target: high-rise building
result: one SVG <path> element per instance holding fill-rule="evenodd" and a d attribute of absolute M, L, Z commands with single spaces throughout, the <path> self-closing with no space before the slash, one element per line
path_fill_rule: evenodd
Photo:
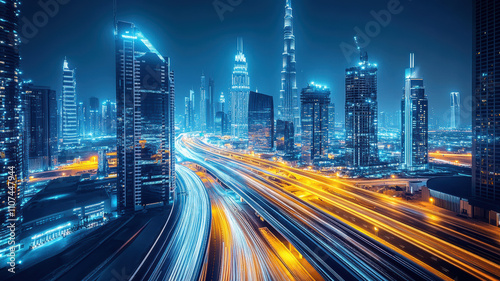
<path fill-rule="evenodd" d="M 461 104 L 460 93 L 458 92 L 451 92 L 450 95 L 451 116 L 450 123 L 450 129 L 455 130 L 460 129 L 461 123 Z"/>
<path fill-rule="evenodd" d="M 18 35 L 19 27 L 18 20 L 20 13 L 20 1 L 14 0 L 5 0 L 0 2 L 0 17 L 1 21 L 0 38 L 1 45 L 0 52 L 1 61 L 0 68 L 0 115 L 2 119 L 0 123 L 0 179 L 2 186 L 0 193 L 0 223 L 2 224 L 0 230 L 0 253 L 3 254 L 4 249 L 8 251 L 10 247 L 8 244 L 10 231 L 7 227 L 9 223 L 8 219 L 16 221 L 19 217 L 20 205 L 22 194 L 22 182 L 27 176 L 24 145 L 22 112 L 23 104 L 19 86 L 20 72 L 19 68 L 20 60 L 19 50 L 20 38 Z M 17 197 L 17 207 L 9 207 L 8 197 Z M 9 216 L 14 213 L 16 216 Z"/>
<path fill-rule="evenodd" d="M 495 0 L 475 0 L 474 20 L 475 40 L 473 64 L 473 83 L 474 87 L 473 94 L 473 163 L 472 170 L 473 182 L 472 191 L 473 203 L 485 209 L 494 210 L 495 214 L 491 212 L 487 216 L 491 223 L 498 225 L 500 217 L 500 112 L 500 91 L 499 87 L 500 75 L 499 51 L 500 45 L 500 2 Z"/>
<path fill-rule="evenodd" d="M 27 136 L 28 167 L 29 171 L 44 171 L 49 170 L 53 166 L 57 153 L 57 101 L 56 92 L 48 87 L 36 86 L 32 84 L 24 84 L 22 88 L 26 105 L 25 112 L 25 129 Z"/>
<path fill-rule="evenodd" d="M 109 173 L 109 166 L 107 156 L 107 150 L 105 149 L 100 149 L 98 152 L 98 168 L 97 172 L 99 176 L 103 177 L 107 177 Z"/>
<path fill-rule="evenodd" d="M 118 195 L 118 209 L 122 214 L 149 207 L 168 204 L 172 198 L 172 193 L 175 186 L 175 157 L 174 153 L 175 133 L 173 116 L 174 86 L 173 73 L 170 68 L 170 60 L 163 57 L 133 23 L 118 21 L 116 27 L 115 35 L 116 49 L 116 65 L 117 79 L 116 83 L 117 123 L 118 181 L 117 185 Z"/>
<path fill-rule="evenodd" d="M 191 132 L 195 130 L 194 105 L 195 95 L 194 91 L 191 90 L 189 95 L 190 96 L 185 98 L 185 132 Z"/>
<path fill-rule="evenodd" d="M 298 139 L 301 127 L 300 122 L 300 104 L 296 79 L 296 66 L 295 43 L 295 39 L 293 25 L 293 15 L 291 3 L 291 0 L 287 0 L 286 2 L 284 24 L 284 40 L 283 65 L 281 76 L 281 82 L 280 101 L 278 107 L 278 120 L 293 122 L 295 126 L 294 131 Z"/>
<path fill-rule="evenodd" d="M 295 157 L 294 144 L 294 127 L 293 122 L 280 120 L 276 120 L 276 149 L 279 154 L 283 156 L 285 160 L 290 160 Z"/>
<path fill-rule="evenodd" d="M 377 133 L 378 129 L 377 118 L 378 109 L 377 96 L 377 65 L 369 63 L 367 52 L 362 52 L 360 61 L 357 66 L 351 67 L 346 69 L 346 79 L 345 83 L 346 87 L 345 116 L 346 138 L 346 162 L 347 166 L 354 169 L 365 168 L 375 165 L 379 161 L 377 144 L 378 138 Z"/>
<path fill-rule="evenodd" d="M 329 116 L 328 121 L 328 140 L 329 152 L 333 152 L 333 150 L 335 139 L 335 105 L 334 103 L 330 103 L 328 106 L 328 112 Z"/>
<path fill-rule="evenodd" d="M 246 138 L 248 135 L 248 103 L 250 88 L 250 79 L 248 73 L 248 66 L 246 58 L 243 51 L 243 40 L 240 36 L 237 41 L 237 54 L 235 57 L 235 62 L 232 77 L 231 100 L 231 136 L 239 138 Z"/>
<path fill-rule="evenodd" d="M 116 103 L 109 100 L 105 100 L 102 105 L 101 116 L 101 131 L 103 135 L 108 136 L 116 135 Z"/>
<path fill-rule="evenodd" d="M 206 77 L 203 72 L 201 77 L 200 98 L 200 119 L 201 131 L 203 132 L 207 132 L 207 127 L 208 107 L 208 101 L 206 87 Z"/>
<path fill-rule="evenodd" d="M 88 131 L 88 135 L 94 137 L 99 136 L 101 135 L 100 124 L 100 104 L 99 99 L 95 97 L 91 97 L 89 100 L 88 121 L 88 126 L 87 124 Z"/>
<path fill-rule="evenodd" d="M 405 78 L 405 84 L 401 107 L 402 128 L 401 129 L 401 146 L 402 150 L 401 157 L 402 168 L 409 171 L 420 170 L 424 170 L 428 168 L 428 101 L 423 83 L 423 79 L 417 77 L 414 65 L 414 53 L 410 54 L 410 67 L 406 69 Z"/>
<path fill-rule="evenodd" d="M 78 135 L 77 104 L 76 83 L 75 70 L 69 68 L 68 62 L 65 58 L 63 65 L 63 74 L 62 97 L 62 132 L 63 146 L 66 148 L 74 146 L 78 144 Z"/>
<path fill-rule="evenodd" d="M 85 137 L 86 133 L 86 108 L 83 102 L 78 102 L 77 107 L 77 118 L 78 124 L 77 122 L 78 134 L 79 138 L 83 139 Z"/>
<path fill-rule="evenodd" d="M 272 96 L 262 94 L 254 92 L 250 92 L 248 114 L 248 134 L 249 144 L 256 152 L 271 152 L 274 147 L 274 105 Z"/>
<path fill-rule="evenodd" d="M 326 159 L 329 148 L 328 139 L 329 114 L 328 110 L 330 103 L 330 91 L 326 86 L 322 86 L 317 84 L 312 83 L 308 85 L 308 87 L 303 89 L 301 93 L 301 124 L 302 128 L 301 141 L 301 158 L 302 164 L 307 165 L 318 164 Z"/>
<path fill-rule="evenodd" d="M 214 79 L 210 78 L 209 77 L 208 92 L 207 113 L 207 130 L 209 133 L 213 133 L 214 127 L 214 119 L 216 110 L 215 95 L 215 83 Z"/>
<path fill-rule="evenodd" d="M 215 129 L 214 134 L 220 136 L 225 136 L 229 134 L 229 123 L 227 114 L 221 111 L 220 111 L 216 113 L 215 120 Z"/>
<path fill-rule="evenodd" d="M 225 106 L 226 100 L 223 92 L 221 92 L 221 94 L 219 98 L 219 102 L 218 111 L 223 112 L 227 111 L 226 110 Z"/>

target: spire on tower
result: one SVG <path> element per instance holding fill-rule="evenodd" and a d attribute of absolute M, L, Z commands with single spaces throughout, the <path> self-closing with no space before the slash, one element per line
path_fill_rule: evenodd
<path fill-rule="evenodd" d="M 243 53 L 243 39 L 242 37 L 238 37 L 237 40 L 237 49 L 238 53 Z"/>

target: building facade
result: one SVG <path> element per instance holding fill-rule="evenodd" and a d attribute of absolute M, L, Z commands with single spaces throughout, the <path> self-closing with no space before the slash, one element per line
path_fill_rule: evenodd
<path fill-rule="evenodd" d="M 274 104 L 272 96 L 262 94 L 254 92 L 250 92 L 248 114 L 248 132 L 249 146 L 258 152 L 271 152 L 274 147 Z"/>
<path fill-rule="evenodd" d="M 295 157 L 294 144 L 295 146 L 294 135 L 294 127 L 293 122 L 280 120 L 276 120 L 276 149 L 279 155 L 283 156 L 284 160 L 290 160 Z"/>
<path fill-rule="evenodd" d="M 206 77 L 204 73 L 203 72 L 201 77 L 200 98 L 200 119 L 201 131 L 203 132 L 207 132 L 207 124 L 208 104 L 208 100 L 206 86 Z"/>
<path fill-rule="evenodd" d="M 109 100 L 105 100 L 102 105 L 101 116 L 101 130 L 103 135 L 108 136 L 112 136 L 116 134 L 116 103 Z"/>
<path fill-rule="evenodd" d="M 92 137 L 96 137 L 101 135 L 100 124 L 100 104 L 99 99 L 95 97 L 91 97 L 89 100 L 88 115 L 88 125 L 87 123 L 88 131 L 88 135 Z"/>
<path fill-rule="evenodd" d="M 301 124 L 302 128 L 301 141 L 301 162 L 305 165 L 318 165 L 322 161 L 327 159 L 329 146 L 328 139 L 329 113 L 328 111 L 330 103 L 330 90 L 326 87 L 312 83 L 308 87 L 302 90 L 301 95 Z"/>
<path fill-rule="evenodd" d="M 476 204 L 486 209 L 493 210 L 497 213 L 488 215 L 490 222 L 495 220 L 498 226 L 500 207 L 500 129 L 500 82 L 500 63 L 498 63 L 500 56 L 498 52 L 500 47 L 500 2 L 493 0 L 476 0 L 474 4 L 474 24 L 473 28 L 475 32 L 473 66 L 473 121 L 473 145 L 472 174 L 473 178 L 472 185 L 472 195 Z"/>
<path fill-rule="evenodd" d="M 61 117 L 62 127 L 62 133 L 63 147 L 68 148 L 76 146 L 79 143 L 78 138 L 78 124 L 76 84 L 75 70 L 70 68 L 67 60 L 65 58 L 63 65 L 63 74 L 62 97 L 62 113 Z"/>
<path fill-rule="evenodd" d="M 328 149 L 330 153 L 333 153 L 333 151 L 335 140 L 335 104 L 331 102 L 328 106 L 328 112 L 329 116 L 328 123 L 328 141 L 329 149 Z"/>
<path fill-rule="evenodd" d="M 170 60 L 159 53 L 133 23 L 118 21 L 116 28 L 116 72 L 117 76 L 116 87 L 117 115 L 118 189 L 118 212 L 127 213 L 154 206 L 169 204 L 175 185 L 175 157 L 174 152 L 175 134 L 173 104 L 175 94 L 174 89 L 173 73 L 170 68 Z"/>
<path fill-rule="evenodd" d="M 360 61 L 357 66 L 346 69 L 346 78 L 345 82 L 346 90 L 345 113 L 346 141 L 346 163 L 349 168 L 354 169 L 360 169 L 367 168 L 374 165 L 379 161 L 377 144 L 378 140 L 378 117 L 377 88 L 377 65 L 369 63 L 367 52 L 362 52 Z"/>
<path fill-rule="evenodd" d="M 401 107 L 402 128 L 401 129 L 401 144 L 402 150 L 401 157 L 402 169 L 411 171 L 428 169 L 428 101 L 423 83 L 423 79 L 417 77 L 414 65 L 414 54 L 410 54 L 410 67 L 406 70 L 405 77 L 405 84 Z"/>
<path fill-rule="evenodd" d="M 450 122 L 450 129 L 455 130 L 460 129 L 461 123 L 461 104 L 460 93 L 458 92 L 451 92 L 450 95 L 450 107 L 451 111 Z"/>
<path fill-rule="evenodd" d="M 250 88 L 250 79 L 248 73 L 248 64 L 243 51 L 243 39 L 239 36 L 237 47 L 237 54 L 235 57 L 235 62 L 232 77 L 231 100 L 231 136 L 237 138 L 246 138 L 248 135 L 248 103 Z"/>
<path fill-rule="evenodd" d="M 296 77 L 296 65 L 295 42 L 293 23 L 293 12 L 290 0 L 287 0 L 285 8 L 284 29 L 284 50 L 282 56 L 282 62 L 283 66 L 281 74 L 281 80 L 280 101 L 278 107 L 278 120 L 293 122 L 294 126 L 295 126 L 294 131 L 296 135 L 296 139 L 299 140 L 300 132 L 300 101 L 298 95 L 298 91 Z"/>

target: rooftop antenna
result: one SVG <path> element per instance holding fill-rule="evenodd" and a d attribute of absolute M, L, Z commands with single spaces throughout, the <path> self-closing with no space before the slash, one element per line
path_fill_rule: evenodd
<path fill-rule="evenodd" d="M 410 68 L 414 68 L 414 53 L 410 53 Z"/>
<path fill-rule="evenodd" d="M 366 62 L 368 61 L 368 57 L 367 52 L 362 52 L 357 36 L 354 36 L 354 39 L 357 50 L 360 52 L 360 61 L 362 62 Z"/>

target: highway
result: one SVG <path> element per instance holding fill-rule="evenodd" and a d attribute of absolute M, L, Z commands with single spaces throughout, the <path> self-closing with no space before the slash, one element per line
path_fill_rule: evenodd
<path fill-rule="evenodd" d="M 180 154 L 197 162 L 213 173 L 240 196 L 268 222 L 294 245 L 325 279 L 330 280 L 439 280 L 436 276 L 387 247 L 367 237 L 352 227 L 322 211 L 292 194 L 278 190 L 278 186 L 271 181 L 259 176 L 246 167 L 242 167 L 239 161 L 210 152 L 210 148 L 185 144 L 187 140 L 183 139 L 176 146 Z"/>
<path fill-rule="evenodd" d="M 442 278 L 453 278 L 457 277 L 461 280 L 472 280 L 476 279 L 489 280 L 498 279 L 500 275 L 499 260 L 499 247 L 498 230 L 483 226 L 479 226 L 463 219 L 430 210 L 419 208 L 403 201 L 380 194 L 360 189 L 351 184 L 323 176 L 313 172 L 290 168 L 280 163 L 276 163 L 255 158 L 247 155 L 219 150 L 198 141 L 194 142 L 189 141 L 191 145 L 215 158 L 225 155 L 225 162 L 232 161 L 255 173 L 265 175 L 286 184 L 281 184 L 282 191 L 299 195 L 306 201 L 315 207 L 353 227 L 418 263 Z"/>
<path fill-rule="evenodd" d="M 177 205 L 173 214 L 173 221 L 177 222 L 173 226 L 168 224 L 168 220 L 155 242 L 137 269 L 129 280 L 199 280 L 206 263 L 207 248 L 210 234 L 211 224 L 211 209 L 210 200 L 203 184 L 199 178 L 191 171 L 185 167 L 180 165 L 176 166 L 178 182 L 176 196 Z"/>
<path fill-rule="evenodd" d="M 268 230 L 264 231 L 265 227 L 258 227 L 262 223 L 255 214 L 249 213 L 247 208 L 236 200 L 236 195 L 222 187 L 209 175 L 199 170 L 193 165 L 189 165 L 203 181 L 208 191 L 212 206 L 212 229 L 207 280 L 322 280 L 320 276 L 316 273 L 319 278 L 314 279 L 293 254 Z"/>

